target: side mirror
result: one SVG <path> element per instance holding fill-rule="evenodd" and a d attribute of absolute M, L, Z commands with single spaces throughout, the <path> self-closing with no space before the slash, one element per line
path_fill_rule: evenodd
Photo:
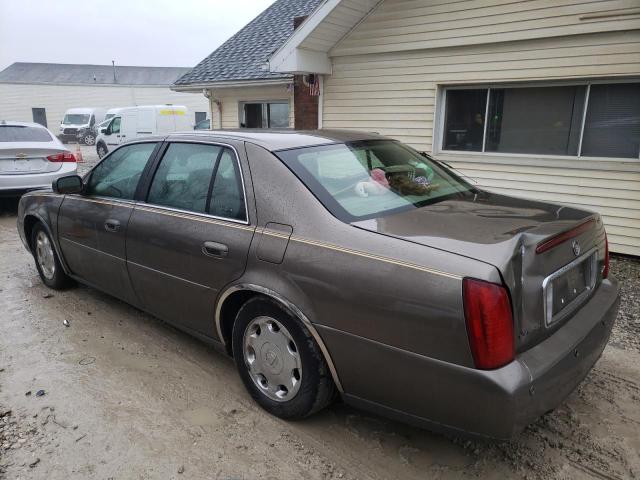
<path fill-rule="evenodd" d="M 100 133 L 105 134 L 107 134 L 107 128 L 101 128 L 100 131 Z"/>
<path fill-rule="evenodd" d="M 82 193 L 83 189 L 83 182 L 81 177 L 77 175 L 71 175 L 67 176 L 61 177 L 53 181 L 52 186 L 54 192 L 60 194 L 75 194 Z"/>

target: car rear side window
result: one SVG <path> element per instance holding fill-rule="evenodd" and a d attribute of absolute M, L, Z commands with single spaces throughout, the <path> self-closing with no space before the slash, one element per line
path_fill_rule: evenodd
<path fill-rule="evenodd" d="M 171 143 L 162 159 L 152 182 L 148 197 L 148 203 L 199 213 L 205 213 L 231 219 L 245 220 L 246 216 L 238 166 L 233 150 L 222 146 L 185 143 Z"/>
<path fill-rule="evenodd" d="M 51 142 L 53 138 L 46 129 L 42 128 L 26 126 L 8 125 L 0 125 L 0 142 Z"/>
<path fill-rule="evenodd" d="M 246 221 L 246 214 L 242 181 L 238 165 L 231 151 L 227 149 L 221 157 L 217 167 L 211 197 L 209 203 L 209 213 L 216 216 L 238 220 Z"/>
<path fill-rule="evenodd" d="M 136 144 L 120 147 L 107 157 L 92 171 L 87 188 L 87 194 L 122 199 L 133 200 L 134 196 L 143 171 L 158 142 Z"/>

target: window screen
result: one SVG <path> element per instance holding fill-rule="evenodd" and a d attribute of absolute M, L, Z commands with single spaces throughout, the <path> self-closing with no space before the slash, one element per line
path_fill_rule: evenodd
<path fill-rule="evenodd" d="M 581 85 L 462 89 L 451 88 L 446 90 L 444 126 L 442 136 L 442 149 L 476 152 L 587 157 L 640 158 L 640 83 L 589 83 Z M 489 102 L 485 119 L 486 98 Z"/>
<path fill-rule="evenodd" d="M 240 126 L 243 128 L 289 128 L 289 103 L 282 101 L 274 102 L 241 103 L 241 115 Z"/>
<path fill-rule="evenodd" d="M 640 83 L 623 83 L 621 84 L 593 84 L 590 89 L 589 100 L 583 136 L 582 156 L 594 156 L 628 158 L 640 158 Z"/>
<path fill-rule="evenodd" d="M 564 87 L 513 88 L 503 89 L 490 89 L 489 120 L 485 151 L 490 152 L 521 153 L 555 155 L 578 155 L 579 141 L 586 86 L 570 86 Z"/>

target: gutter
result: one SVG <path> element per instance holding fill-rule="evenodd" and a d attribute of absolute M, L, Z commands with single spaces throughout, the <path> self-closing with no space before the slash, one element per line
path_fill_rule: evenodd
<path fill-rule="evenodd" d="M 171 90 L 179 92 L 195 92 L 199 93 L 204 89 L 237 88 L 261 86 L 280 85 L 286 85 L 292 82 L 293 78 L 292 76 L 287 76 L 286 78 L 251 80 L 245 80 L 233 81 L 196 83 L 184 85 L 178 85 L 174 84 L 170 86 Z"/>

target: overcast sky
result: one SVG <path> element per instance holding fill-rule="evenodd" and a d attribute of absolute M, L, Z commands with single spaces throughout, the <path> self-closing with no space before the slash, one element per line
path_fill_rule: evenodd
<path fill-rule="evenodd" d="M 192 67 L 271 4 L 275 0 L 0 0 L 0 71 L 14 62 L 33 62 L 99 64 L 110 64 L 113 59 L 120 65 Z"/>

